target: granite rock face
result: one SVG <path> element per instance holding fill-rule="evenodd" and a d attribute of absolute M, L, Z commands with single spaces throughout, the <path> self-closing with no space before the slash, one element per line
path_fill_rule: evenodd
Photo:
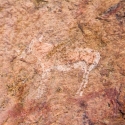
<path fill-rule="evenodd" d="M 32 0 L 0 0 L 0 95 L 0 125 L 125 125 L 125 48 L 125 0 L 78 0 Z"/>

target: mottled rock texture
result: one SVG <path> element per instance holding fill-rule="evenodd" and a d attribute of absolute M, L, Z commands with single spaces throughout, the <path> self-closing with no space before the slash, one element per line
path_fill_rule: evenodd
<path fill-rule="evenodd" d="M 0 125 L 125 125 L 125 0 L 47 0 L 0 0 L 0 96 Z M 82 82 L 87 83 L 86 87 L 81 86 L 80 95 L 77 93 Z"/>

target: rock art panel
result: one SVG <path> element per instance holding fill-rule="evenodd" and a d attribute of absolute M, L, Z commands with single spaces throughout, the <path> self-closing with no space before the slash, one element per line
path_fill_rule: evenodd
<path fill-rule="evenodd" d="M 66 64 L 59 65 L 57 64 L 53 64 L 49 65 L 49 62 L 42 62 L 42 58 L 46 55 L 53 49 L 53 45 L 46 43 L 42 43 L 41 38 L 43 38 L 43 36 L 37 39 L 40 41 L 36 41 L 41 43 L 38 48 L 35 45 L 35 39 L 32 40 L 27 49 L 28 50 L 23 51 L 20 58 L 23 60 L 25 60 L 26 55 L 29 53 L 33 54 L 36 58 L 38 62 L 41 65 L 42 75 L 43 80 L 51 70 L 56 70 L 64 72 L 69 71 L 72 69 L 80 69 L 83 73 L 84 74 L 82 79 L 83 79 L 78 91 L 77 94 L 81 93 L 80 95 L 82 96 L 82 92 L 81 91 L 83 86 L 85 88 L 88 82 L 88 76 L 91 70 L 95 68 L 99 62 L 100 58 L 100 56 L 99 52 L 96 52 L 96 51 L 89 48 L 81 49 L 83 48 L 78 48 L 73 51 L 69 53 L 67 53 L 67 60 Z"/>
<path fill-rule="evenodd" d="M 125 57 L 124 26 L 124 0 L 107 0 L 109 1 L 101 0 L 61 0 L 63 1 L 55 0 L 3 0 L 5 1 L 0 0 L 0 95 L 1 93 L 0 102 L 0 125 L 124 125 L 125 123 L 124 97 L 125 93 L 124 89 L 125 73 L 124 63 Z"/>

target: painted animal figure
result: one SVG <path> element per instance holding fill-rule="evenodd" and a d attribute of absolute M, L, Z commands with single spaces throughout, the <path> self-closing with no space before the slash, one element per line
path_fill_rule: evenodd
<path fill-rule="evenodd" d="M 43 62 L 41 58 L 40 57 L 44 56 L 53 49 L 53 45 L 52 44 L 40 42 L 41 41 L 42 37 L 39 38 L 40 41 L 39 41 L 36 39 L 31 42 L 28 47 L 27 50 L 22 53 L 21 58 L 25 58 L 25 55 L 29 53 L 32 53 L 37 58 L 38 62 L 41 66 L 42 70 L 42 78 L 44 79 L 50 71 L 54 69 L 55 70 L 66 72 L 71 70 L 72 69 L 78 69 L 82 71 L 83 73 L 82 84 L 81 82 L 79 89 L 78 87 L 77 95 L 78 93 L 81 97 L 83 92 L 82 89 L 83 88 L 85 88 L 88 82 L 88 77 L 90 72 L 96 67 L 99 62 L 100 58 L 100 53 L 92 49 L 88 48 L 82 49 L 84 48 L 77 48 L 71 52 L 67 54 L 67 59 L 68 59 L 66 64 L 58 65 L 60 64 L 53 65 L 52 62 L 50 66 L 48 62 Z M 35 49 L 36 44 L 40 44 L 38 46 L 38 49 Z"/>

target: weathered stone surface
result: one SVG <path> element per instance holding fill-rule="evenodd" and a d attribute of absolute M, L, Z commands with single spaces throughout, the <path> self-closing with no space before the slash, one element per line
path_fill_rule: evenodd
<path fill-rule="evenodd" d="M 101 0 L 61 0 L 63 1 L 55 0 L 0 0 L 0 95 L 1 93 L 0 102 L 0 125 L 125 125 L 125 45 L 125 0 L 107 0 L 109 1 Z"/>

